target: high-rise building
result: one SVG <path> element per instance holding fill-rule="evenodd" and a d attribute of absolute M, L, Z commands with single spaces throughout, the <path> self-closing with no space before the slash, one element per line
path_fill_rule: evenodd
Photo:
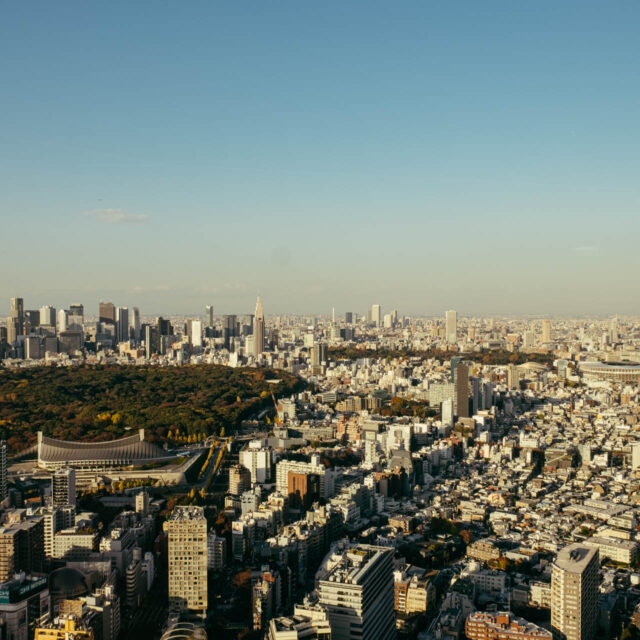
<path fill-rule="evenodd" d="M 227 314 L 223 316 L 223 327 L 222 327 L 224 343 L 224 347 L 230 351 L 232 339 L 237 336 L 236 323 L 236 315 Z"/>
<path fill-rule="evenodd" d="M 233 495 L 240 496 L 245 491 L 251 488 L 251 471 L 242 465 L 238 464 L 230 467 L 229 472 L 229 493 Z"/>
<path fill-rule="evenodd" d="M 353 313 L 351 312 L 346 312 L 345 315 L 345 323 L 348 324 L 352 324 L 353 322 Z"/>
<path fill-rule="evenodd" d="M 599 554 L 598 549 L 578 543 L 574 543 L 563 548 L 558 554 L 552 568 L 551 593 L 551 624 L 554 636 L 563 640 L 593 640 L 597 630 L 598 606 L 598 582 Z"/>
<path fill-rule="evenodd" d="M 455 344 L 457 341 L 457 312 L 454 310 L 450 310 L 445 313 L 446 333 L 446 342 L 450 344 Z"/>
<path fill-rule="evenodd" d="M 551 323 L 549 319 L 543 319 L 542 324 L 542 343 L 547 343 L 551 342 Z"/>
<path fill-rule="evenodd" d="M 202 343 L 203 334 L 202 325 L 202 321 L 198 319 L 199 320 L 191 320 L 191 330 L 190 334 L 191 342 L 194 347 L 202 347 L 203 341 Z"/>
<path fill-rule="evenodd" d="M 618 320 L 617 316 L 610 320 L 610 340 L 613 344 L 617 343 L 619 339 Z"/>
<path fill-rule="evenodd" d="M 40 325 L 43 325 L 55 327 L 56 323 L 56 309 L 51 306 L 45 305 L 40 308 Z"/>
<path fill-rule="evenodd" d="M 328 358 L 328 347 L 326 343 L 319 342 L 319 343 L 313 345 L 311 349 L 310 359 L 310 363 L 312 367 L 319 366 L 327 362 Z"/>
<path fill-rule="evenodd" d="M 163 526 L 168 535 L 168 590 L 170 610 L 174 612 L 185 611 L 194 616 L 202 618 L 206 617 L 207 605 L 207 566 L 208 562 L 207 541 L 207 524 L 202 507 L 192 506 L 177 506 Z"/>
<path fill-rule="evenodd" d="M 51 490 L 52 504 L 53 508 L 62 507 L 69 505 L 76 506 L 76 477 L 74 468 L 56 470 L 53 474 L 51 480 Z"/>
<path fill-rule="evenodd" d="M 380 304 L 373 304 L 371 308 L 371 322 L 377 327 L 382 326 L 382 312 Z"/>
<path fill-rule="evenodd" d="M 116 337 L 118 342 L 127 342 L 129 339 L 129 315 L 127 307 L 118 307 L 116 314 Z"/>
<path fill-rule="evenodd" d="M 205 309 L 206 314 L 205 318 L 207 325 L 205 326 L 209 327 L 213 327 L 214 321 L 214 309 L 213 305 L 207 305 Z"/>
<path fill-rule="evenodd" d="M 133 336 L 134 340 L 140 341 L 141 337 L 141 323 L 140 312 L 138 307 L 133 307 L 131 316 L 130 321 L 130 326 Z"/>
<path fill-rule="evenodd" d="M 17 322 L 17 327 L 18 335 L 24 335 L 24 302 L 22 298 L 15 297 L 10 299 L 10 318 Z"/>
<path fill-rule="evenodd" d="M 7 494 L 7 445 L 6 440 L 0 440 L 0 502 L 6 498 Z"/>
<path fill-rule="evenodd" d="M 469 368 L 465 363 L 459 362 L 456 368 L 455 397 L 455 414 L 458 418 L 469 417 Z"/>
<path fill-rule="evenodd" d="M 65 309 L 59 309 L 57 317 L 57 330 L 59 334 L 67 331 L 69 314 L 69 311 Z"/>
<path fill-rule="evenodd" d="M 42 571 L 44 556 L 44 527 L 42 517 L 31 517 L 4 525 L 0 529 L 0 583 L 8 580 L 21 571 L 28 573 Z"/>
<path fill-rule="evenodd" d="M 264 345 L 265 325 L 263 309 L 260 296 L 258 296 L 254 316 L 254 326 L 253 330 L 254 340 L 254 356 L 257 358 L 264 350 Z"/>
<path fill-rule="evenodd" d="M 115 305 L 111 302 L 99 302 L 99 322 L 109 324 L 115 324 L 116 320 L 116 310 Z"/>
<path fill-rule="evenodd" d="M 84 320 L 84 308 L 83 304 L 78 303 L 74 303 L 70 305 L 69 310 L 70 315 L 74 315 L 79 316 Z"/>
<path fill-rule="evenodd" d="M 153 355 L 159 352 L 158 346 L 159 338 L 158 329 L 155 327 L 150 325 L 146 325 L 145 330 L 145 355 L 148 360 Z"/>
<path fill-rule="evenodd" d="M 332 631 L 332 640 L 359 640 L 367 638 L 376 638 L 376 640 L 390 640 L 396 637 L 394 609 L 393 551 L 389 548 L 358 544 L 339 554 L 328 557 L 318 573 L 319 603 L 326 609 Z"/>

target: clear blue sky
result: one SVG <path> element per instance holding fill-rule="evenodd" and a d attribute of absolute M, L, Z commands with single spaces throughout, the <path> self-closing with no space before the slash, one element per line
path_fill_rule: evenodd
<path fill-rule="evenodd" d="M 23 295 L 26 308 L 80 301 L 93 313 L 100 298 L 140 308 L 143 313 L 199 312 L 210 302 L 218 312 L 251 313 L 259 290 L 267 313 L 363 310 L 374 301 L 403 313 L 432 314 L 454 307 L 461 313 L 639 313 L 640 229 L 640 3 L 591 1 L 417 2 L 211 2 L 50 2 L 5 2 L 0 12 L 0 270 L 0 310 L 12 295 Z"/>

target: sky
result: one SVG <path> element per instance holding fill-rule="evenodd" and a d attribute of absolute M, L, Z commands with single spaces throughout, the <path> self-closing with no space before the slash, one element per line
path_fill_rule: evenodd
<path fill-rule="evenodd" d="M 407 315 L 434 315 L 454 307 L 461 314 L 640 314 L 638 279 L 640 272 L 640 2 L 582 0 L 521 2 L 341 1 L 305 2 L 64 1 L 3 2 L 0 17 L 0 301 L 21 295 L 27 308 L 83 302 L 90 315 L 102 300 L 140 308 L 143 314 L 202 313 L 208 303 L 219 313 L 251 313 L 260 292 L 266 313 L 364 312 L 373 302 Z"/>

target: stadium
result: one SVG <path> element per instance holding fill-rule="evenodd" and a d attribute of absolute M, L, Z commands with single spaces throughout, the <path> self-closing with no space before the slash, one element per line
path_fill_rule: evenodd
<path fill-rule="evenodd" d="M 640 381 L 640 364 L 631 362 L 598 362 L 597 361 L 578 363 L 579 370 L 586 379 L 601 380 L 622 383 L 633 383 L 638 384 Z"/>

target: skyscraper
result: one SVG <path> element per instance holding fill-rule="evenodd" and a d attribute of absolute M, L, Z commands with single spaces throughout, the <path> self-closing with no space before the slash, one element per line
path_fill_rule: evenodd
<path fill-rule="evenodd" d="M 18 335 L 23 335 L 24 327 L 24 302 L 22 298 L 15 297 L 17 298 L 11 298 L 10 303 L 10 318 L 17 322 Z"/>
<path fill-rule="evenodd" d="M 455 344 L 457 341 L 457 312 L 454 310 L 447 311 L 445 316 L 446 324 L 446 339 L 447 343 L 451 344 Z"/>
<path fill-rule="evenodd" d="M 116 315 L 116 336 L 118 342 L 125 342 L 129 340 L 129 316 L 127 307 L 118 307 Z"/>
<path fill-rule="evenodd" d="M 382 324 L 382 313 L 380 304 L 373 304 L 371 308 L 371 322 L 375 324 L 379 328 Z"/>
<path fill-rule="evenodd" d="M 257 358 L 264 350 L 264 334 L 265 326 L 263 309 L 260 296 L 258 296 L 254 316 L 254 327 L 253 331 L 254 339 L 254 356 Z"/>
<path fill-rule="evenodd" d="M 542 322 L 542 343 L 547 343 L 551 341 L 551 324 L 549 319 L 544 319 Z"/>
<path fill-rule="evenodd" d="M 139 308 L 137 307 L 133 307 L 132 314 L 130 321 L 130 326 L 132 330 L 134 340 L 140 341 L 141 337 L 141 322 Z"/>
<path fill-rule="evenodd" d="M 116 316 L 115 305 L 111 302 L 99 302 L 99 322 L 104 323 L 111 324 L 115 324 L 116 320 Z"/>
<path fill-rule="evenodd" d="M 223 316 L 223 333 L 224 345 L 227 350 L 230 350 L 232 338 L 236 337 L 236 315 L 230 315 L 228 314 Z"/>
<path fill-rule="evenodd" d="M 56 323 L 56 312 L 55 308 L 51 306 L 45 305 L 40 308 L 40 326 L 45 325 L 55 327 Z"/>
<path fill-rule="evenodd" d="M 467 365 L 461 362 L 459 362 L 456 368 L 455 395 L 455 414 L 458 418 L 469 417 L 469 369 Z"/>
<path fill-rule="evenodd" d="M 206 317 L 207 327 L 211 327 L 213 326 L 214 314 L 214 309 L 213 305 L 207 305 L 205 309 L 206 313 Z"/>
<path fill-rule="evenodd" d="M 396 637 L 394 609 L 393 552 L 390 548 L 359 544 L 343 552 L 340 556 L 332 555 L 318 573 L 320 578 L 318 582 L 319 602 L 326 609 L 331 628 L 333 640 L 356 640 L 374 638 L 378 640 L 390 640 Z"/>
<path fill-rule="evenodd" d="M 186 611 L 197 617 L 205 618 L 207 609 L 207 524 L 202 506 L 177 506 L 163 526 L 168 535 L 168 584 L 169 606 L 172 612 Z"/>
<path fill-rule="evenodd" d="M 575 543 L 562 548 L 552 566 L 551 597 L 551 624 L 554 636 L 566 640 L 590 640 L 594 638 L 597 628 L 598 606 L 598 582 L 599 554 L 598 549 Z"/>

